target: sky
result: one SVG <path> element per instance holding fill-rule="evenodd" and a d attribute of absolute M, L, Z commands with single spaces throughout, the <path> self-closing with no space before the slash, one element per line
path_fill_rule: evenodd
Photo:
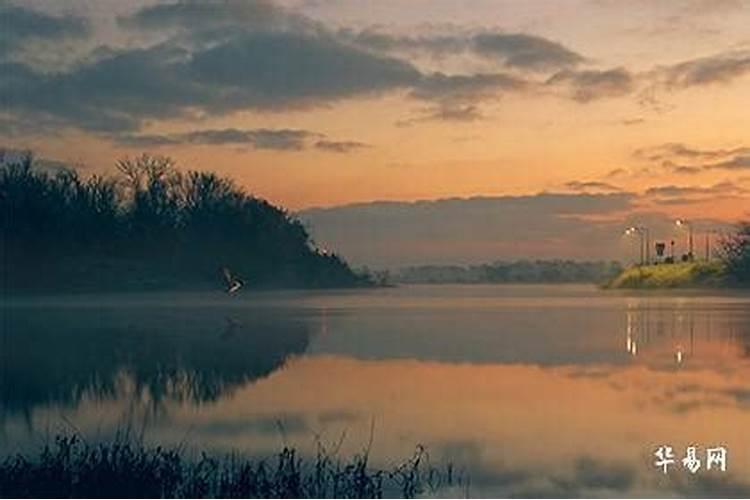
<path fill-rule="evenodd" d="M 632 255 L 633 243 L 620 241 L 625 224 L 652 224 L 655 238 L 683 238 L 672 222 L 678 217 L 691 220 L 701 235 L 750 216 L 750 114 L 745 110 L 750 99 L 750 4 L 741 0 L 676 0 L 668 2 L 600 0 L 471 1 L 427 0 L 292 0 L 236 2 L 74 1 L 0 1 L 0 147 L 33 150 L 40 159 L 73 165 L 87 173 L 113 172 L 115 160 L 145 152 L 171 156 L 185 169 L 210 169 L 229 176 L 252 193 L 302 214 L 318 241 L 332 245 L 357 263 L 391 266 L 403 261 L 449 262 L 532 256 L 587 258 Z M 367 231 L 360 222 L 363 211 L 384 229 Z"/>

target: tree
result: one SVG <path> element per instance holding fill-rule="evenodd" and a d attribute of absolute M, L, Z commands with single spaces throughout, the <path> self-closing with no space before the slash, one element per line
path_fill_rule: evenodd
<path fill-rule="evenodd" d="M 750 284 L 750 222 L 743 222 L 736 233 L 723 239 L 721 246 L 722 250 L 722 257 L 727 269 L 728 274 L 731 279 L 742 284 Z"/>
<path fill-rule="evenodd" d="M 216 285 L 220 278 L 220 269 L 228 267 L 252 286 L 351 286 L 365 283 L 367 279 L 354 273 L 344 261 L 334 254 L 320 254 L 314 247 L 304 226 L 283 209 L 248 194 L 230 180 L 209 172 L 182 172 L 169 157 L 144 155 L 131 159 L 116 162 L 118 176 L 82 178 L 75 170 L 63 170 L 54 174 L 35 168 L 31 155 L 11 160 L 0 158 L 0 281 L 11 290 L 57 288 L 172 288 Z"/>

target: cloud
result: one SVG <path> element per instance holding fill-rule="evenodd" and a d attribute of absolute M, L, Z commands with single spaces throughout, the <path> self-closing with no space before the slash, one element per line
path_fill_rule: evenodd
<path fill-rule="evenodd" d="M 444 199 L 414 202 L 377 202 L 307 210 L 298 214 L 309 224 L 315 240 L 339 251 L 354 263 L 388 267 L 424 264 L 461 264 L 494 261 L 503 258 L 545 257 L 610 258 L 618 252 L 624 222 L 615 219 L 623 212 L 633 208 L 637 197 L 632 193 L 580 194 L 541 193 L 536 195 Z"/>
<path fill-rule="evenodd" d="M 662 83 L 671 88 L 685 88 L 712 84 L 727 83 L 750 73 L 750 51 L 736 51 L 716 54 L 711 56 L 693 59 L 669 66 L 659 68 L 655 71 Z"/>
<path fill-rule="evenodd" d="M 472 102 L 496 96 L 499 90 L 522 90 L 528 86 L 528 82 L 513 75 L 501 73 L 481 73 L 469 75 L 447 75 L 439 72 L 423 77 L 419 82 L 411 94 L 415 98 L 426 100 L 434 100 L 446 102 Z"/>
<path fill-rule="evenodd" d="M 565 47 L 561 44 L 541 37 L 520 33 L 509 34 L 497 33 L 486 33 L 477 35 L 473 39 L 474 50 L 479 54 L 489 58 L 499 58 L 507 66 L 518 68 L 536 70 L 547 70 L 573 67 L 585 61 L 582 56 Z"/>
<path fill-rule="evenodd" d="M 147 6 L 128 16 L 119 17 L 117 21 L 120 26 L 131 29 L 153 31 L 162 31 L 166 29 L 176 29 L 190 32 L 211 30 L 241 25 L 248 30 L 297 30 L 315 27 L 314 22 L 302 16 L 297 15 L 270 1 L 264 0 L 255 0 L 251 2 L 215 2 L 181 1 Z"/>
<path fill-rule="evenodd" d="M 659 196 L 667 196 L 671 197 L 675 196 L 698 195 L 740 194 L 748 192 L 745 189 L 729 181 L 725 181 L 709 186 L 681 186 L 671 185 L 652 187 L 646 190 L 646 195 Z"/>
<path fill-rule="evenodd" d="M 298 129 L 245 129 L 228 128 L 224 129 L 210 129 L 198 130 L 184 133 L 162 134 L 116 134 L 112 136 L 113 140 L 122 145 L 132 147 L 155 147 L 179 145 L 222 145 L 246 146 L 255 149 L 261 149 L 283 151 L 301 151 L 311 147 L 328 152 L 347 153 L 369 146 L 364 143 L 356 141 L 338 141 L 326 139 L 324 134 Z"/>
<path fill-rule="evenodd" d="M 714 170 L 718 169 L 729 170 L 750 170 L 750 154 L 744 154 L 740 155 L 737 155 L 727 160 L 721 162 L 705 165 L 704 168 L 708 170 Z"/>
<path fill-rule="evenodd" d="M 609 183 L 598 181 L 570 181 L 565 184 L 566 188 L 576 191 L 598 190 L 596 191 L 621 191 L 621 189 L 614 185 Z"/>
<path fill-rule="evenodd" d="M 0 18 L 2 22 L 2 30 L 0 30 L 0 57 L 4 57 L 24 47 L 30 41 L 43 41 L 54 42 L 74 38 L 84 38 L 90 34 L 90 25 L 85 18 L 73 16 L 54 16 L 41 12 L 0 2 Z"/>
<path fill-rule="evenodd" d="M 421 79 L 420 73 L 407 63 L 370 54 L 338 43 L 334 40 L 290 34 L 246 34 L 241 37 L 195 52 L 167 45 L 117 52 L 91 63 L 79 65 L 67 72 L 46 75 L 21 64 L 5 64 L 1 66 L 0 96 L 7 105 L 7 111 L 22 116 L 32 115 L 42 123 L 56 123 L 94 131 L 131 131 L 140 128 L 146 120 L 184 117 L 196 112 L 215 114 L 251 109 L 276 110 L 320 106 L 339 99 L 410 86 Z"/>
<path fill-rule="evenodd" d="M 748 151 L 750 151 L 750 149 L 744 147 L 728 149 L 700 149 L 688 146 L 682 143 L 666 143 L 660 145 L 636 149 L 633 153 L 635 157 L 652 161 L 659 161 L 678 158 L 685 160 L 712 160 Z"/>
<path fill-rule="evenodd" d="M 471 54 L 513 69 L 535 71 L 548 71 L 574 67 L 585 62 L 585 58 L 558 42 L 534 35 L 522 33 L 507 33 L 495 31 L 482 31 L 478 33 L 439 34 L 430 34 L 411 36 L 393 34 L 369 29 L 359 32 L 342 30 L 341 35 L 359 45 L 379 52 L 402 53 L 422 52 L 435 56 Z"/>
<path fill-rule="evenodd" d="M 545 82 L 549 86 L 559 86 L 566 89 L 572 99 L 583 103 L 604 98 L 619 97 L 631 93 L 635 87 L 635 80 L 629 71 L 623 68 L 616 68 L 607 70 L 562 70 L 551 77 Z"/>
<path fill-rule="evenodd" d="M 267 149 L 289 151 L 298 151 L 305 148 L 307 139 L 320 135 L 309 131 L 293 129 L 261 129 L 243 130 L 232 128 L 225 129 L 210 129 L 178 134 L 156 135 L 143 134 L 139 135 L 123 135 L 114 137 L 119 143 L 129 146 L 161 146 L 190 144 L 195 145 L 246 145 L 256 149 Z"/>
<path fill-rule="evenodd" d="M 683 174 L 690 175 L 710 170 L 750 170 L 750 147 L 744 146 L 732 148 L 702 149 L 691 147 L 681 143 L 668 143 L 660 145 L 638 149 L 632 154 L 635 158 L 653 163 L 675 174 Z"/>
<path fill-rule="evenodd" d="M 579 68 L 590 61 L 564 44 L 538 35 L 497 31 L 433 28 L 431 33 L 400 35 L 369 29 L 358 31 L 332 28 L 269 0 L 253 2 L 172 2 L 146 6 L 132 14 L 116 18 L 121 29 L 152 33 L 151 45 L 136 47 L 102 47 L 58 71 L 41 71 L 19 60 L 0 62 L 0 99 L 7 104 L 0 128 L 6 136 L 27 129 L 21 122 L 37 123 L 39 134 L 71 127 L 109 136 L 118 133 L 133 135 L 123 140 L 138 140 L 135 134 L 149 122 L 221 115 L 244 111 L 288 111 L 323 107 L 339 101 L 398 92 L 426 104 L 420 116 L 398 122 L 403 125 L 432 120 L 471 122 L 483 118 L 482 104 L 506 94 L 559 90 L 559 94 L 581 103 L 633 93 L 639 77 L 622 67 L 613 69 Z M 677 88 L 714 80 L 729 80 L 750 68 L 750 56 L 744 52 L 732 52 L 660 68 L 645 78 L 661 78 Z M 17 7 L 3 7 L 3 11 L 20 20 L 0 36 L 7 47 L 32 36 L 53 39 L 87 34 L 88 24 L 77 17 L 55 17 Z M 465 56 L 463 62 L 482 63 L 482 72 L 455 72 L 424 70 L 409 56 L 412 51 Z M 158 145 L 166 140 L 144 137 Z M 727 163 L 722 168 L 745 168 Z"/>
<path fill-rule="evenodd" d="M 357 150 L 370 147 L 369 145 L 358 141 L 342 141 L 320 140 L 315 143 L 315 148 L 325 151 L 337 153 L 348 153 Z"/>
<path fill-rule="evenodd" d="M 284 108 L 315 105 L 341 98 L 411 86 L 421 79 L 421 74 L 409 63 L 393 58 L 374 55 L 346 45 L 326 36 L 312 37 L 288 33 L 277 34 L 248 33 L 222 44 L 194 54 L 189 65 L 190 75 L 201 82 L 224 92 L 224 100 L 230 105 L 257 108 Z"/>
<path fill-rule="evenodd" d="M 638 496 L 637 488 L 642 480 L 636 467 L 620 461 L 586 455 L 571 456 L 564 464 L 558 463 L 552 467 L 548 464 L 531 464 L 519 463 L 509 466 L 500 461 L 491 458 L 491 454 L 480 442 L 472 440 L 455 440 L 436 443 L 429 449 L 440 461 L 458 464 L 465 470 L 472 487 L 472 492 L 479 491 L 479 496 L 503 498 L 561 498 Z M 458 492 L 447 491 L 448 495 L 458 496 Z"/>
<path fill-rule="evenodd" d="M 711 202 L 719 197 L 723 199 L 743 198 L 750 192 L 739 184 L 727 180 L 708 186 L 694 185 L 690 186 L 670 185 L 656 186 L 648 188 L 644 193 L 644 197 L 660 205 L 672 206 Z"/>
<path fill-rule="evenodd" d="M 403 127 L 410 126 L 418 123 L 430 121 L 442 121 L 464 123 L 478 121 L 484 119 L 484 116 L 477 105 L 473 104 L 464 104 L 447 102 L 443 102 L 436 105 L 423 109 L 421 114 L 415 117 L 400 120 L 396 122 L 396 126 Z"/>

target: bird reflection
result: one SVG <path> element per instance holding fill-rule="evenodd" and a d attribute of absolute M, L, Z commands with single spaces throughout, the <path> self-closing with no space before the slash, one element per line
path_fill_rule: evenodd
<path fill-rule="evenodd" d="M 241 329 L 242 323 L 239 321 L 230 317 L 226 317 L 226 324 L 219 338 L 224 341 L 228 340 L 234 337 L 238 332 Z"/>

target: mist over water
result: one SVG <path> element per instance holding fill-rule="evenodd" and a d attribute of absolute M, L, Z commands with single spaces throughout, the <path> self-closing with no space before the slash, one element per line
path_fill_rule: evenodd
<path fill-rule="evenodd" d="M 749 495 L 750 487 L 750 327 L 750 296 L 725 292 L 626 294 L 580 285 L 458 286 L 442 285 L 344 291 L 243 293 L 233 296 L 209 293 L 80 295 L 14 299 L 3 302 L 0 359 L 0 448 L 5 454 L 34 448 L 58 431 L 75 431 L 94 441 L 107 438 L 124 426 L 143 434 L 146 441 L 164 445 L 186 443 L 191 449 L 264 456 L 287 444 L 312 453 L 317 441 L 341 445 L 340 454 L 359 452 L 372 439 L 372 460 L 389 466 L 410 455 L 417 444 L 425 445 L 433 461 L 453 461 L 470 475 L 472 495 Z M 728 472 L 702 471 L 694 476 L 677 467 L 666 476 L 653 466 L 655 447 L 669 443 L 680 456 L 689 443 L 704 448 L 722 444 L 730 450 Z"/>

